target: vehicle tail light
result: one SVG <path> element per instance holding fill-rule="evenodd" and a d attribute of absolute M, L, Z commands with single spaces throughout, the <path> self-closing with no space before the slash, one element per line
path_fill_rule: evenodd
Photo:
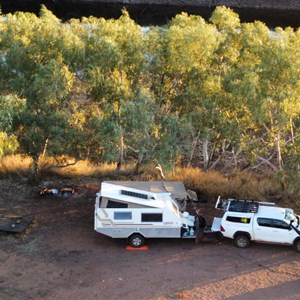
<path fill-rule="evenodd" d="M 225 230 L 223 226 L 221 224 L 220 227 L 221 232 L 225 232 Z"/>

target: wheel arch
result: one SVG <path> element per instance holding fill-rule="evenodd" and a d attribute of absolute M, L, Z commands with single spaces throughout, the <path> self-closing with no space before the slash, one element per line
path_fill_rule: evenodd
<path fill-rule="evenodd" d="M 243 235 L 247 236 L 251 241 L 252 239 L 252 238 L 249 232 L 242 231 L 238 231 L 234 233 L 233 238 L 234 239 L 239 235 Z"/>
<path fill-rule="evenodd" d="M 300 236 L 299 236 L 295 238 L 293 242 L 293 244 L 294 246 L 296 242 L 300 241 Z"/>
<path fill-rule="evenodd" d="M 128 239 L 134 235 L 139 235 L 143 237 L 145 239 L 146 238 L 145 235 L 144 235 L 139 231 L 134 231 L 130 233 L 127 238 Z"/>
<path fill-rule="evenodd" d="M 293 245 L 296 251 L 299 252 L 300 252 L 300 235 L 298 238 L 297 236 L 294 240 Z"/>

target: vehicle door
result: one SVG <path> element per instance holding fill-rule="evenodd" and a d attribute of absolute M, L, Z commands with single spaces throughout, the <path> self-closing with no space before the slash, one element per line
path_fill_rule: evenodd
<path fill-rule="evenodd" d="M 294 237 L 293 231 L 289 225 L 282 220 L 267 218 L 257 217 L 255 221 L 254 228 L 254 239 L 258 241 L 275 243 L 290 244 L 293 242 Z"/>

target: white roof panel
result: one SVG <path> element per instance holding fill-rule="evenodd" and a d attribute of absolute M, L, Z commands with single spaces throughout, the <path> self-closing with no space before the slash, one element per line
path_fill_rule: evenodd
<path fill-rule="evenodd" d="M 108 183 L 117 185 L 125 187 L 132 188 L 143 191 L 151 192 L 156 193 L 171 193 L 174 198 L 183 199 L 187 199 L 187 192 L 182 182 L 178 181 L 105 181 Z"/>

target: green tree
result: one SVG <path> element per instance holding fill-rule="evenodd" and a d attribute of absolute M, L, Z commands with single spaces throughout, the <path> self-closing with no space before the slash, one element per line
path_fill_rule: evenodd
<path fill-rule="evenodd" d="M 214 27 L 208 24 L 200 17 L 192 16 L 183 13 L 174 18 L 167 27 L 159 29 L 155 28 L 147 33 L 149 53 L 149 66 L 151 74 L 153 74 L 152 84 L 152 88 L 156 95 L 158 104 L 168 112 L 175 112 L 179 114 L 192 111 L 195 104 L 199 104 L 199 96 L 201 102 L 201 92 L 195 98 L 195 90 L 201 90 L 206 81 L 207 73 L 209 72 L 211 60 L 214 52 L 219 42 L 219 37 Z"/>
<path fill-rule="evenodd" d="M 104 144 L 110 147 L 104 147 L 103 150 L 109 149 L 103 157 L 110 157 L 110 160 L 118 161 L 118 165 L 122 165 L 124 158 L 124 151 L 126 147 L 126 134 L 123 124 L 123 111 L 126 107 L 128 99 L 133 99 L 138 90 L 142 80 L 145 61 L 142 29 L 130 19 L 128 13 L 124 11 L 122 16 L 117 20 L 108 20 L 91 18 L 82 20 L 87 29 L 82 38 L 85 42 L 85 47 L 88 58 L 86 72 L 87 83 L 89 87 L 90 96 L 98 106 L 98 115 L 93 115 L 93 122 L 103 125 L 96 127 L 101 131 L 94 133 L 98 136 L 101 132 L 105 136 L 109 134 L 109 143 Z M 119 153 L 116 156 L 116 151 L 111 151 L 111 145 Z M 126 118 L 130 117 L 126 114 Z"/>
<path fill-rule="evenodd" d="M 14 133 L 14 129 L 13 127 L 15 119 L 19 118 L 21 114 L 25 107 L 26 103 L 24 99 L 21 99 L 14 95 L 4 95 L 0 97 L 0 158 L 5 155 L 13 152 L 17 149 L 19 145 L 16 137 Z"/>
<path fill-rule="evenodd" d="M 212 97 L 219 89 L 213 76 L 212 65 L 215 51 L 217 50 L 221 41 L 221 36 L 213 25 L 206 23 L 201 17 L 189 16 L 184 13 L 175 17 L 169 25 L 164 28 L 150 30 L 148 34 L 148 40 L 150 56 L 150 66 L 151 74 L 153 74 L 152 85 L 158 103 L 166 115 L 174 114 L 180 117 L 181 126 L 187 129 L 190 125 L 190 130 L 185 130 L 185 137 L 182 136 L 180 143 L 184 143 L 185 147 L 181 147 L 182 155 L 192 158 L 196 147 L 192 146 L 200 141 L 206 142 L 209 138 L 207 133 L 212 130 L 211 123 L 211 116 L 214 111 L 214 103 Z M 196 116 L 191 123 L 191 115 Z"/>
<path fill-rule="evenodd" d="M 256 158 L 266 163 L 275 170 L 283 171 L 284 166 L 283 155 L 285 151 L 286 143 L 293 140 L 291 137 L 294 127 L 293 120 L 299 116 L 298 92 L 299 90 L 300 66 L 298 62 L 299 53 L 295 47 L 295 33 L 290 29 L 283 30 L 278 27 L 274 32 L 270 32 L 266 26 L 260 23 L 244 24 L 241 33 L 241 42 L 243 46 L 239 61 L 226 79 L 226 89 L 234 98 L 239 105 L 241 114 L 245 116 L 246 122 L 240 126 L 244 133 L 248 132 L 248 149 L 256 152 Z M 276 159 L 276 164 L 273 163 L 275 157 Z"/>
<path fill-rule="evenodd" d="M 1 37 L 2 45 L 1 49 L 3 58 L 0 62 L 0 77 L 5 89 L 8 93 L 16 93 L 26 100 L 26 109 L 24 109 L 15 123 L 19 144 L 20 142 L 21 151 L 32 156 L 34 160 L 34 172 L 37 176 L 39 156 L 49 149 L 58 149 L 57 142 L 63 131 L 67 137 L 66 132 L 67 128 L 65 120 L 67 115 L 68 97 L 72 87 L 73 75 L 69 70 L 62 55 L 66 40 L 62 37 L 65 30 L 61 23 L 53 14 L 43 7 L 39 18 L 27 13 L 17 13 L 13 15 L 8 15 L 6 19 L 6 30 L 1 32 Z M 63 152 L 62 146 L 59 151 Z"/>

